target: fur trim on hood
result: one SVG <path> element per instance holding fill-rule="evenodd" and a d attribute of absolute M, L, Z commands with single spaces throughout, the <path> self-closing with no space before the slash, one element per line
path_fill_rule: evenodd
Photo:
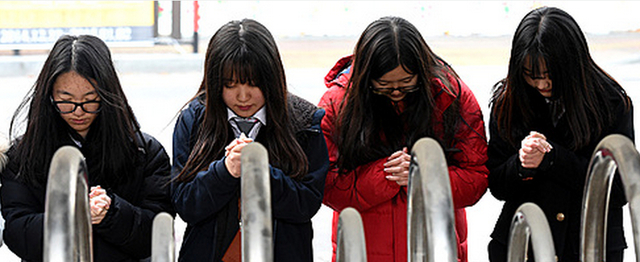
<path fill-rule="evenodd" d="M 9 148 L 9 143 L 7 139 L 4 136 L 0 135 L 0 171 L 1 173 L 8 162 L 8 159 L 7 152 Z"/>

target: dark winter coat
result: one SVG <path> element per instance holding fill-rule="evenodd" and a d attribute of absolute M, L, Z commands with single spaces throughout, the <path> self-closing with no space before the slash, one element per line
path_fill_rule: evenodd
<path fill-rule="evenodd" d="M 151 256 L 151 236 L 152 222 L 156 214 L 162 211 L 175 214 L 171 205 L 168 185 L 170 174 L 170 165 L 168 156 L 161 144 L 148 134 L 137 133 L 138 151 L 136 158 L 136 167 L 127 175 L 128 179 L 127 183 L 116 184 L 105 188 L 106 182 L 93 179 L 91 161 L 87 161 L 88 167 L 89 186 L 102 185 L 111 199 L 110 208 L 101 223 L 92 226 L 93 251 L 94 261 L 139 261 Z M 26 184 L 16 177 L 18 166 L 11 158 L 13 148 L 9 150 L 10 163 L 1 174 L 2 184 L 0 191 L 2 213 L 6 221 L 4 235 L 5 242 L 11 251 L 26 261 L 43 261 L 43 224 L 45 200 L 45 188 Z M 95 157 L 84 148 L 79 148 L 87 160 Z M 70 139 L 62 144 L 78 146 Z"/>
<path fill-rule="evenodd" d="M 496 120 L 492 111 L 490 123 L 489 160 L 487 164 L 490 171 L 489 186 L 491 193 L 499 200 L 505 201 L 504 205 L 491 237 L 503 245 L 507 245 L 510 226 L 515 210 L 524 202 L 534 202 L 544 211 L 552 233 L 556 253 L 560 258 L 568 247 L 577 257 L 583 192 L 589 162 L 596 145 L 608 134 L 622 134 L 634 140 L 633 109 L 627 111 L 621 98 L 612 91 L 617 87 L 612 87 L 608 98 L 614 109 L 615 120 L 612 125 L 605 129 L 601 135 L 579 150 L 568 149 L 572 138 L 566 117 L 561 117 L 555 128 L 552 123 L 550 114 L 544 98 L 532 88 L 529 96 L 531 105 L 536 114 L 532 125 L 524 130 L 518 130 L 517 141 L 521 141 L 531 131 L 542 133 L 553 148 L 544 158 L 539 167 L 535 169 L 527 169 L 522 167 L 518 156 L 519 144 L 515 146 L 506 141 L 497 128 Z M 607 243 L 607 250 L 620 250 L 625 248 L 626 244 L 623 232 L 622 207 L 626 202 L 620 178 L 615 176 L 608 216 Z"/>
<path fill-rule="evenodd" d="M 296 136 L 309 161 L 308 172 L 301 181 L 294 180 L 278 168 L 270 166 L 271 195 L 274 239 L 274 261 L 290 261 L 294 262 L 313 261 L 312 244 L 313 233 L 311 219 L 319 209 L 321 205 L 326 174 L 328 167 L 328 158 L 325 140 L 319 127 L 325 111 L 302 99 L 290 94 L 288 101 Z M 238 202 L 241 179 L 232 177 L 225 167 L 223 158 L 212 162 L 207 170 L 199 172 L 193 180 L 189 182 L 172 184 L 173 201 L 179 215 L 188 224 L 179 256 L 179 261 L 220 261 L 238 229 Z M 201 100 L 195 99 L 181 113 L 174 129 L 172 174 L 176 177 L 183 168 L 195 143 L 196 135 L 204 113 L 205 106 Z M 262 128 L 255 140 L 264 144 L 266 135 Z M 222 126 L 232 135 L 231 126 Z"/>

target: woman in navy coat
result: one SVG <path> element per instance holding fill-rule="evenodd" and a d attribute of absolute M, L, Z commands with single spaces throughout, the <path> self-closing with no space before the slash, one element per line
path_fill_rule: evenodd
<path fill-rule="evenodd" d="M 188 224 L 179 256 L 179 261 L 226 261 L 227 257 L 239 256 L 234 250 L 239 250 L 233 241 L 239 229 L 238 203 L 240 194 L 240 160 L 241 150 L 247 143 L 258 141 L 268 150 L 273 224 L 274 261 L 313 261 L 312 242 L 313 235 L 311 219 L 320 208 L 328 165 L 328 152 L 320 127 L 324 111 L 307 101 L 287 92 L 283 66 L 274 39 L 266 28 L 255 20 L 246 19 L 239 21 L 232 21 L 221 27 L 211 39 L 206 56 L 204 77 L 198 94 L 180 114 L 174 130 L 173 153 L 173 201 L 179 215 Z M 249 127 L 245 128 L 243 123 L 249 123 Z"/>

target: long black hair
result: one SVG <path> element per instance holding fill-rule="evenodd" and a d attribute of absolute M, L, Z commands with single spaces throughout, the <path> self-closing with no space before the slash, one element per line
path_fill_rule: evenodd
<path fill-rule="evenodd" d="M 531 95 L 538 95 L 524 78 L 524 67 L 530 66 L 532 75 L 540 75 L 540 64 L 543 60 L 552 83 L 552 99 L 559 99 L 566 111 L 565 116 L 574 141 L 570 141 L 570 149 L 580 149 L 599 137 L 602 133 L 615 119 L 613 111 L 615 107 L 609 104 L 608 98 L 612 87 L 621 98 L 626 107 L 630 108 L 630 100 L 620 85 L 594 62 L 590 54 L 585 37 L 577 23 L 569 14 L 560 9 L 552 7 L 544 7 L 530 11 L 522 20 L 516 30 L 513 40 L 507 78 L 497 84 L 492 97 L 493 115 L 496 119 L 498 130 L 512 145 L 517 146 L 522 136 L 529 132 L 528 128 L 532 123 L 536 109 L 531 106 Z M 530 65 L 525 65 L 526 58 L 530 61 Z"/>
<path fill-rule="evenodd" d="M 35 83 L 14 114 L 11 121 L 10 133 L 16 140 L 11 161 L 16 163 L 19 169 L 18 176 L 29 183 L 43 186 L 46 182 L 50 162 L 54 152 L 75 132 L 62 118 L 51 101 L 54 83 L 60 75 L 70 72 L 75 72 L 87 80 L 95 89 L 102 102 L 102 109 L 92 124 L 87 139 L 91 138 L 95 149 L 98 153 L 99 159 L 88 159 L 89 169 L 98 171 L 91 174 L 95 178 L 114 182 L 126 180 L 122 171 L 132 166 L 137 148 L 135 134 L 139 129 L 139 125 L 126 99 L 112 61 L 110 52 L 106 44 L 97 37 L 89 35 L 72 36 L 66 35 L 58 39 L 51 50 Z M 21 124 L 27 122 L 24 134 L 20 136 Z"/>
<path fill-rule="evenodd" d="M 232 21 L 222 26 L 210 40 L 206 55 L 204 75 L 199 92 L 196 96 L 204 94 L 206 107 L 203 119 L 198 132 L 196 142 L 182 171 L 175 179 L 180 182 L 191 181 L 198 172 L 205 169 L 213 160 L 220 159 L 224 154 L 224 148 L 233 138 L 229 131 L 230 126 L 227 119 L 227 107 L 223 100 L 222 95 L 226 83 L 231 79 L 243 84 L 247 83 L 259 87 L 265 99 L 265 106 L 267 114 L 267 125 L 262 128 L 260 132 L 266 132 L 269 136 L 264 136 L 270 164 L 281 169 L 291 177 L 299 179 L 306 175 L 308 161 L 301 147 L 296 140 L 290 120 L 290 113 L 287 104 L 287 95 L 286 80 L 283 65 L 274 39 L 268 29 L 258 22 L 250 19 L 246 19 L 239 21 Z"/>
<path fill-rule="evenodd" d="M 444 60 L 433 53 L 415 26 L 403 18 L 395 17 L 383 17 L 369 24 L 358 40 L 354 51 L 353 70 L 346 97 L 336 124 L 338 136 L 336 140 L 340 154 L 338 158 L 338 167 L 343 171 L 351 170 L 361 165 L 389 155 L 405 146 L 409 148 L 421 137 L 431 137 L 439 140 L 444 148 L 450 147 L 459 114 L 457 100 L 443 113 L 436 107 L 435 98 L 441 85 L 432 82 L 441 81 L 445 92 L 456 96 L 460 85 L 455 86 L 452 82 L 457 82 L 457 75 Z M 371 81 L 378 79 L 400 65 L 405 71 L 418 77 L 419 90 L 407 94 L 404 99 L 405 107 L 404 112 L 398 113 L 392 101 L 385 96 L 375 94 L 370 90 Z M 442 129 L 438 129 L 435 122 L 443 120 Z M 444 115 L 441 119 L 435 115 Z M 437 84 L 438 90 L 433 89 Z"/>

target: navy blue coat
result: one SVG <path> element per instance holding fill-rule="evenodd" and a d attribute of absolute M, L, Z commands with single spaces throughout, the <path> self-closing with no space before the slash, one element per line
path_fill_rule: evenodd
<path fill-rule="evenodd" d="M 326 143 L 320 127 L 321 120 L 325 112 L 303 99 L 290 95 L 288 100 L 292 115 L 297 139 L 309 160 L 308 173 L 301 181 L 294 180 L 278 168 L 270 166 L 271 195 L 274 239 L 274 261 L 290 261 L 294 262 L 313 261 L 312 242 L 313 234 L 311 220 L 321 206 L 326 175 L 329 165 Z M 172 184 L 173 203 L 180 217 L 188 224 L 179 255 L 179 261 L 220 261 L 238 229 L 238 202 L 240 187 L 240 179 L 232 177 L 225 167 L 223 158 L 212 162 L 207 170 L 199 172 L 192 181 Z M 200 99 L 195 99 L 180 114 L 174 130 L 172 175 L 177 176 L 184 167 L 194 143 L 196 134 L 202 119 L 205 106 Z M 263 143 L 266 135 L 262 128 L 255 141 Z M 230 125 L 223 127 L 231 132 Z"/>
<path fill-rule="evenodd" d="M 129 173 L 127 182 L 113 185 L 106 188 L 108 194 L 112 201 L 109 210 L 101 223 L 92 226 L 94 261 L 138 261 L 147 258 L 151 255 L 151 239 L 152 223 L 156 214 L 162 211 L 175 214 L 170 201 L 169 187 L 170 169 L 169 157 L 162 146 L 155 138 L 143 133 L 138 133 L 137 137 L 139 146 L 137 155 L 136 168 Z M 10 162 L 1 174 L 2 184 L 0 195 L 2 203 L 2 213 L 6 221 L 4 235 L 5 242 L 11 251 L 26 261 L 42 261 L 43 251 L 43 227 L 45 196 L 45 188 L 29 185 L 16 178 L 17 166 Z M 87 160 L 88 169 L 93 171 L 91 158 L 97 158 L 83 148 L 79 148 Z M 92 172 L 88 172 L 89 180 L 89 186 L 101 185 L 105 187 L 105 181 L 97 181 Z M 70 139 L 62 144 L 76 146 Z M 8 156 L 11 157 L 11 149 Z"/>

